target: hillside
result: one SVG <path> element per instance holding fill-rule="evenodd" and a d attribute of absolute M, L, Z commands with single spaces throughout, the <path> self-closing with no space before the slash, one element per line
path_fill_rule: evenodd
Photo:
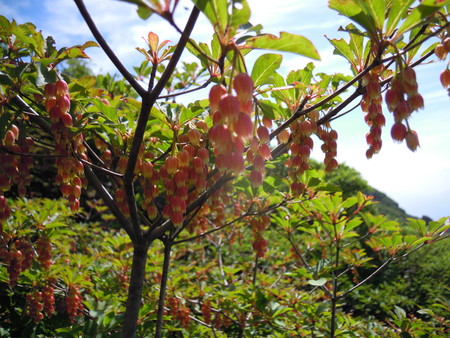
<path fill-rule="evenodd" d="M 403 209 L 399 207 L 399 204 L 384 193 L 370 186 L 369 184 L 361 175 L 357 170 L 344 164 L 341 164 L 335 171 L 328 174 L 327 179 L 332 183 L 342 188 L 344 197 L 348 197 L 360 191 L 364 192 L 367 195 L 372 195 L 378 203 L 373 206 L 374 212 L 375 213 L 384 215 L 391 219 L 395 219 L 401 222 L 405 222 L 407 218 L 416 217 L 406 213 Z M 425 220 L 430 220 L 428 217 L 424 216 Z"/>

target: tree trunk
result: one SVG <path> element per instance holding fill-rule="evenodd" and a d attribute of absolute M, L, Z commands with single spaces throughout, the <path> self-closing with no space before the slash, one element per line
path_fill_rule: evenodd
<path fill-rule="evenodd" d="M 137 324 L 139 312 L 141 305 L 141 301 L 143 286 L 145 275 L 145 270 L 147 258 L 148 244 L 144 243 L 134 244 L 133 257 L 131 275 L 129 286 L 126 309 L 123 326 L 123 337 L 136 337 Z"/>
<path fill-rule="evenodd" d="M 166 292 L 168 276 L 169 276 L 170 261 L 170 257 L 172 245 L 169 239 L 168 241 L 164 243 L 165 247 L 164 252 L 164 258 L 162 275 L 161 280 L 160 292 L 158 304 L 158 310 L 156 327 L 155 334 L 155 338 L 160 338 L 162 333 L 163 322 L 164 312 L 164 307 Z"/>

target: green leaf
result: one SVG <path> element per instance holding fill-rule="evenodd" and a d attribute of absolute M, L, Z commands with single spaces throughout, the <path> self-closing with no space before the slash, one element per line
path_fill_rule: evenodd
<path fill-rule="evenodd" d="M 117 124 L 118 122 L 118 117 L 116 109 L 116 108 L 113 107 L 105 104 L 99 99 L 96 98 L 92 99 L 92 102 L 96 108 L 100 110 L 105 116 L 106 118 L 112 122 Z"/>
<path fill-rule="evenodd" d="M 365 11 L 371 18 L 374 21 L 375 27 L 380 33 L 383 29 L 383 27 L 385 16 L 385 0 L 357 0 L 358 3 Z"/>
<path fill-rule="evenodd" d="M 346 26 L 346 30 L 349 32 L 350 36 L 350 40 L 349 44 L 353 52 L 357 59 L 358 60 L 360 60 L 364 58 L 364 36 L 362 32 L 352 24 L 350 24 Z"/>
<path fill-rule="evenodd" d="M 355 2 L 359 0 L 329 0 L 329 7 L 337 11 L 342 15 L 346 16 L 366 29 L 370 33 L 375 36 L 377 31 L 373 18 L 368 14 L 364 12 L 360 5 Z"/>
<path fill-rule="evenodd" d="M 41 63 L 36 63 L 36 67 L 38 73 L 36 81 L 36 85 L 39 87 L 44 85 L 47 83 L 52 83 L 56 81 L 56 74 L 54 70 L 50 70 L 45 66 Z"/>
<path fill-rule="evenodd" d="M 342 190 L 339 186 L 329 183 L 322 185 L 317 187 L 316 190 L 318 191 L 335 192 L 341 192 Z"/>
<path fill-rule="evenodd" d="M 310 279 L 314 277 L 313 276 L 311 272 L 306 268 L 304 267 L 300 267 L 302 268 L 297 269 L 292 273 L 291 274 L 301 278 L 306 278 Z M 287 274 L 289 274 L 288 272 Z"/>
<path fill-rule="evenodd" d="M 302 36 L 284 32 L 281 32 L 279 37 L 271 34 L 261 35 L 247 40 L 245 45 L 241 48 L 252 49 L 264 49 L 280 51 L 286 52 L 290 52 L 308 57 L 316 60 L 320 60 L 320 57 L 316 49 L 311 41 L 306 38 Z"/>
<path fill-rule="evenodd" d="M 9 75 L 5 73 L 0 71 L 0 85 L 4 85 L 9 86 L 13 85 L 13 82 Z"/>
<path fill-rule="evenodd" d="M 278 54 L 262 54 L 255 62 L 252 71 L 251 76 L 254 82 L 255 86 L 259 86 L 268 82 L 266 82 L 275 71 L 280 67 L 282 60 L 282 56 Z"/>
<path fill-rule="evenodd" d="M 357 197 L 351 197 L 349 198 L 342 203 L 342 205 L 344 208 L 348 208 L 352 206 L 358 202 Z"/>
<path fill-rule="evenodd" d="M 256 303 L 255 301 L 256 308 L 262 312 L 264 312 L 268 302 L 268 300 L 264 294 L 260 291 L 258 290 L 256 294 Z"/>
<path fill-rule="evenodd" d="M 236 0 L 232 2 L 231 26 L 235 28 L 239 28 L 240 26 L 245 24 L 249 22 L 250 16 L 250 8 L 246 0 Z"/>
<path fill-rule="evenodd" d="M 33 51 L 40 57 L 44 57 L 45 53 L 44 48 L 46 44 L 44 39 L 41 33 L 36 31 L 34 25 L 30 23 L 30 24 L 21 25 L 12 27 L 11 33 L 17 37 L 17 39 L 28 45 L 29 48 Z"/>
<path fill-rule="evenodd" d="M 296 71 L 292 71 L 288 74 L 287 79 L 287 83 L 291 84 L 298 83 L 298 85 L 304 85 L 305 87 L 310 84 L 313 77 L 313 72 L 315 67 L 313 63 L 311 62 L 306 65 L 304 69 L 301 69 Z"/>
<path fill-rule="evenodd" d="M 207 45 L 203 43 L 198 44 L 194 41 L 192 41 L 186 45 L 187 50 L 193 55 L 199 59 L 203 67 L 207 67 L 210 63 L 209 59 L 204 55 L 211 56 L 211 53 L 207 47 L 206 50 L 201 47 L 207 46 Z M 204 51 L 204 54 L 198 51 L 200 50 Z M 194 44 L 197 48 L 193 47 Z"/>
<path fill-rule="evenodd" d="M 179 121 L 180 125 L 182 125 L 189 121 L 193 118 L 203 113 L 203 110 L 195 110 L 184 107 L 181 108 L 181 113 Z"/>
<path fill-rule="evenodd" d="M 405 32 L 410 30 L 414 28 L 415 26 L 423 24 L 425 19 L 433 14 L 437 11 L 443 6 L 450 4 L 450 0 L 443 1 L 441 0 L 423 0 L 420 5 L 415 8 L 407 17 L 406 19 L 397 31 L 396 36 L 399 36 Z"/>
<path fill-rule="evenodd" d="M 308 280 L 308 284 L 312 285 L 313 286 L 322 286 L 328 281 L 324 278 L 321 278 L 317 280 Z"/>
<path fill-rule="evenodd" d="M 274 183 L 275 179 L 274 177 L 268 177 L 263 181 L 262 186 L 264 191 L 269 194 L 273 194 L 277 192 L 278 190 Z"/>
<path fill-rule="evenodd" d="M 277 113 L 278 105 L 270 101 L 263 101 L 259 100 L 258 102 L 258 106 L 261 110 L 262 111 L 264 116 L 270 119 L 276 119 L 276 118 L 279 114 Z"/>
<path fill-rule="evenodd" d="M 387 17 L 386 34 L 387 36 L 391 36 L 394 32 L 396 28 L 399 23 L 406 15 L 409 8 L 414 1 L 415 0 L 396 0 L 398 1 L 393 1 L 389 10 L 388 19 Z"/>
<path fill-rule="evenodd" d="M 218 59 L 220 56 L 222 52 L 222 49 L 219 38 L 217 34 L 213 34 L 213 40 L 212 38 L 210 47 L 211 49 L 211 55 L 214 59 Z"/>
<path fill-rule="evenodd" d="M 66 227 L 68 226 L 67 223 L 63 222 L 54 222 L 46 224 L 46 229 L 49 229 L 62 227 Z"/>
<path fill-rule="evenodd" d="M 272 316 L 273 318 L 281 315 L 292 310 L 292 308 L 286 307 L 281 307 L 281 305 Z"/>
<path fill-rule="evenodd" d="M 401 320 L 402 319 L 406 318 L 406 314 L 405 310 L 400 307 L 396 305 L 394 305 L 394 312 L 397 318 Z"/>
<path fill-rule="evenodd" d="M 328 39 L 331 44 L 335 47 L 335 49 L 332 54 L 339 55 L 340 55 L 347 59 L 349 62 L 353 64 L 354 56 L 351 46 L 342 38 L 338 40 L 336 39 Z"/>
<path fill-rule="evenodd" d="M 357 227 L 362 223 L 362 220 L 359 218 L 352 218 L 345 226 L 345 231 L 348 232 Z"/>
<path fill-rule="evenodd" d="M 150 113 L 151 116 L 157 119 L 165 124 L 167 124 L 167 119 L 165 114 L 160 110 L 154 107 L 153 107 Z"/>
<path fill-rule="evenodd" d="M 421 309 L 416 312 L 423 315 L 426 315 L 435 316 L 434 312 L 432 310 L 428 309 Z"/>
<path fill-rule="evenodd" d="M 144 20 L 148 19 L 154 12 L 150 7 L 143 5 L 138 5 L 137 13 L 140 18 Z"/>
<path fill-rule="evenodd" d="M 216 32 L 221 36 L 223 36 L 225 32 L 228 22 L 228 0 L 192 0 L 195 4 L 205 15 L 214 27 Z"/>
<path fill-rule="evenodd" d="M 421 238 L 420 238 L 416 240 L 411 243 L 411 247 L 414 248 L 431 239 L 433 238 L 431 237 L 423 237 Z"/>

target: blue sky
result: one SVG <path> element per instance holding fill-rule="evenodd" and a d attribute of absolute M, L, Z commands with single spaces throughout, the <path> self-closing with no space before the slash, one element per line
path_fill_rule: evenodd
<path fill-rule="evenodd" d="M 363 114 L 359 109 L 335 122 L 334 127 L 339 133 L 338 160 L 356 168 L 371 185 L 387 194 L 409 213 L 418 217 L 426 215 L 435 219 L 450 215 L 450 112 L 449 97 L 439 82 L 439 74 L 446 66 L 445 61 L 418 67 L 419 89 L 425 100 L 425 109 L 413 115 L 411 125 L 419 134 L 421 148 L 415 153 L 410 152 L 404 144 L 396 144 L 391 140 L 389 132 L 392 121 L 390 114 L 385 110 L 388 127 L 383 130 L 383 147 L 381 153 L 368 160 L 364 157 L 366 149 L 365 138 L 368 129 L 363 120 Z M 338 26 L 344 26 L 350 22 L 328 8 L 326 0 L 307 1 L 291 0 L 276 0 L 276 7 L 271 0 L 248 0 L 252 9 L 251 23 L 256 24 L 261 23 L 264 27 L 264 32 L 277 34 L 282 31 L 303 35 L 313 41 L 323 60 L 317 64 L 317 70 L 325 72 L 340 72 L 351 74 L 344 58 L 333 55 L 333 49 L 325 37 L 334 38 L 346 37 L 343 33 L 337 32 Z M 146 47 L 143 38 L 152 30 L 160 35 L 160 39 L 176 42 L 178 35 L 169 25 L 155 17 L 145 22 L 138 18 L 133 5 L 113 0 L 85 0 L 86 4 L 98 26 L 113 49 L 128 67 L 140 64 L 142 57 L 134 47 Z M 72 0 L 24 0 L 18 1 L 0 0 L 0 13 L 21 23 L 31 21 L 46 35 L 53 36 L 58 47 L 80 44 L 93 38 Z M 111 72 L 115 69 L 99 48 L 93 48 L 86 51 L 92 60 L 92 67 L 98 72 Z M 290 70 L 302 68 L 311 60 L 294 55 L 284 54 L 284 66 L 280 71 L 285 74 Z M 202 18 L 193 33 L 193 38 L 206 42 L 211 39 L 208 23 Z M 187 0 L 181 0 L 178 8 L 177 21 L 181 27 L 189 14 L 191 3 Z M 323 156 L 319 150 L 312 154 L 320 160 Z M 184 55 L 186 61 L 195 61 L 188 55 Z M 207 91 L 201 94 L 206 97 Z"/>

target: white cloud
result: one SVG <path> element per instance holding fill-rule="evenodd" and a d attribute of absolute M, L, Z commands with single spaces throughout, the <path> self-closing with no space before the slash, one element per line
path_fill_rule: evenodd
<path fill-rule="evenodd" d="M 21 1 L 16 1 L 12 7 L 10 1 L 0 1 L 0 11 L 1 15 L 2 15 L 9 18 L 14 18 L 17 22 L 21 23 L 25 21 L 29 21 L 29 19 L 24 19 L 24 17 L 21 13 L 30 9 L 34 4 L 33 5 L 33 0 L 25 0 Z"/>

